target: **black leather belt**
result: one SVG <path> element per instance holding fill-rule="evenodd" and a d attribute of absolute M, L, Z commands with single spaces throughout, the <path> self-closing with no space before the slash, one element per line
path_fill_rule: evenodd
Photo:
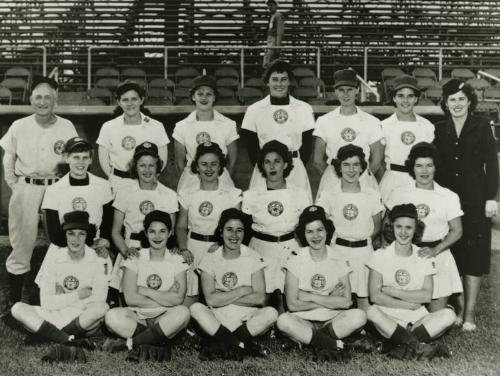
<path fill-rule="evenodd" d="M 216 240 L 214 235 L 205 235 L 193 232 L 190 233 L 190 238 L 194 239 L 195 240 L 209 242 L 215 242 Z"/>
<path fill-rule="evenodd" d="M 299 155 L 298 151 L 291 151 L 289 152 L 292 158 L 297 158 Z"/>
<path fill-rule="evenodd" d="M 25 177 L 25 182 L 29 184 L 36 185 L 40 185 L 42 186 L 47 185 L 51 185 L 55 183 L 60 179 L 56 178 L 39 178 Z"/>
<path fill-rule="evenodd" d="M 119 177 L 123 178 L 127 178 L 131 179 L 131 177 L 128 171 L 124 171 L 116 169 L 113 169 L 113 174 Z"/>
<path fill-rule="evenodd" d="M 351 241 L 344 239 L 340 238 L 336 238 L 336 244 L 352 248 L 356 248 L 363 247 L 368 245 L 368 241 L 367 240 Z"/>
<path fill-rule="evenodd" d="M 393 171 L 404 172 L 408 173 L 408 169 L 404 166 L 390 163 L 390 169 Z"/>
<path fill-rule="evenodd" d="M 130 238 L 131 240 L 135 240 L 139 241 L 142 240 L 143 236 L 139 233 L 132 233 L 130 234 Z"/>
<path fill-rule="evenodd" d="M 292 232 L 279 236 L 275 236 L 254 231 L 253 233 L 253 237 L 254 237 L 261 240 L 271 242 L 282 242 L 290 240 L 294 238 L 295 236 L 294 232 Z"/>
<path fill-rule="evenodd" d="M 434 247 L 443 241 L 441 240 L 435 240 L 437 241 L 420 242 L 417 245 L 420 247 Z"/>

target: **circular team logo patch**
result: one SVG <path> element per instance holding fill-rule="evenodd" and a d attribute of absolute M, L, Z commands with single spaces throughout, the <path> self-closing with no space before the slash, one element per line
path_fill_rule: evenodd
<path fill-rule="evenodd" d="M 152 274 L 148 276 L 146 280 L 147 286 L 152 289 L 157 290 L 161 287 L 162 283 L 162 280 L 160 276 L 156 274 Z"/>
<path fill-rule="evenodd" d="M 343 215 L 345 219 L 349 220 L 353 220 L 357 218 L 359 211 L 357 207 L 355 205 L 351 204 L 347 204 L 343 209 Z"/>
<path fill-rule="evenodd" d="M 87 207 L 87 205 L 86 200 L 82 197 L 75 197 L 72 201 L 72 206 L 73 210 L 78 211 L 85 211 Z"/>
<path fill-rule="evenodd" d="M 411 277 L 410 279 L 410 274 L 407 270 L 403 269 L 398 269 L 395 274 L 395 280 L 399 286 L 405 286 L 409 284 Z"/>
<path fill-rule="evenodd" d="M 343 140 L 347 142 L 351 142 L 355 140 L 357 135 L 355 130 L 351 128 L 344 128 L 341 132 L 341 136 Z"/>
<path fill-rule="evenodd" d="M 154 204 L 150 201 L 149 200 L 145 200 L 140 203 L 140 207 L 139 208 L 140 212 L 144 215 L 146 215 L 152 211 L 155 210 Z"/>
<path fill-rule="evenodd" d="M 288 119 L 288 113 L 283 109 L 277 109 L 273 114 L 273 118 L 276 123 L 280 124 L 284 124 Z"/>
<path fill-rule="evenodd" d="M 206 217 L 210 215 L 212 213 L 213 209 L 213 205 L 212 203 L 208 201 L 203 201 L 199 206 L 198 210 L 200 215 L 204 217 Z"/>
<path fill-rule="evenodd" d="M 64 152 L 65 144 L 66 143 L 62 140 L 59 140 L 55 142 L 53 148 L 55 154 L 60 155 Z"/>
<path fill-rule="evenodd" d="M 274 201 L 269 203 L 267 209 L 269 214 L 276 217 L 281 215 L 282 214 L 284 209 L 282 204 L 281 203 L 277 201 Z"/>
<path fill-rule="evenodd" d="M 410 145 L 414 143 L 415 141 L 415 134 L 410 131 L 406 131 L 401 133 L 401 139 L 402 143 L 406 145 Z"/>
<path fill-rule="evenodd" d="M 72 291 L 76 290 L 79 286 L 79 281 L 76 277 L 69 275 L 64 278 L 63 283 L 66 290 Z"/>
<path fill-rule="evenodd" d="M 238 283 L 238 279 L 237 275 L 233 272 L 226 272 L 222 277 L 222 283 L 225 287 L 229 289 L 233 289 L 237 284 Z"/>
<path fill-rule="evenodd" d="M 136 140 L 131 136 L 125 136 L 122 140 L 121 144 L 124 149 L 128 151 L 130 151 L 134 149 L 136 145 Z"/>
<path fill-rule="evenodd" d="M 209 133 L 205 132 L 201 132 L 196 135 L 196 143 L 199 144 L 207 142 L 211 142 L 211 137 Z"/>
<path fill-rule="evenodd" d="M 421 219 L 427 217 L 430 212 L 430 208 L 428 205 L 424 204 L 419 204 L 416 206 L 417 210 L 418 218 Z"/>
<path fill-rule="evenodd" d="M 325 287 L 326 283 L 326 277 L 320 274 L 316 274 L 311 277 L 311 287 L 315 290 L 321 290 Z"/>

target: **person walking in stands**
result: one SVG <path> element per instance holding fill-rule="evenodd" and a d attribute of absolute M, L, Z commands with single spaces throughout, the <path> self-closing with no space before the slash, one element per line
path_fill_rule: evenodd
<path fill-rule="evenodd" d="M 199 184 L 199 176 L 191 171 L 191 164 L 195 156 L 198 145 L 205 142 L 212 142 L 219 145 L 226 159 L 227 165 L 219 179 L 223 185 L 235 186 L 230 176 L 234 171 L 237 158 L 237 140 L 239 136 L 237 132 L 236 123 L 232 120 L 224 116 L 214 109 L 214 104 L 217 98 L 217 89 L 215 79 L 210 76 L 198 76 L 194 80 L 190 93 L 191 99 L 196 107 L 186 118 L 176 124 L 172 137 L 175 139 L 175 161 L 178 172 L 181 176 L 178 183 L 177 191 Z"/>
<path fill-rule="evenodd" d="M 315 138 L 313 157 L 313 164 L 322 176 L 316 197 L 319 198 L 323 190 L 329 189 L 340 182 L 340 178 L 336 174 L 331 162 L 337 155 L 339 148 L 347 144 L 353 144 L 362 148 L 370 167 L 360 176 L 360 183 L 378 191 L 378 185 L 375 179 L 383 161 L 384 153 L 383 136 L 379 120 L 373 116 L 361 110 L 355 103 L 356 97 L 359 92 L 359 85 L 355 71 L 351 69 L 344 69 L 334 72 L 334 86 L 335 92 L 340 102 L 340 106 L 334 110 L 318 118 L 313 134 Z"/>
<path fill-rule="evenodd" d="M 136 146 L 145 142 L 156 143 L 158 151 L 164 169 L 167 165 L 168 155 L 167 145 L 170 141 L 162 123 L 149 117 L 149 111 L 143 108 L 145 93 L 143 88 L 134 82 L 125 82 L 116 89 L 116 97 L 118 106 L 115 112 L 118 116 L 103 124 L 96 142 L 99 146 L 98 153 L 100 167 L 109 179 L 112 185 L 115 197 L 119 189 L 131 183 L 131 178 L 128 172 L 128 166 L 133 156 Z"/>
<path fill-rule="evenodd" d="M 496 145 L 488 120 L 472 114 L 477 104 L 477 98 L 472 87 L 454 78 L 443 86 L 443 98 L 440 104 L 447 118 L 436 124 L 434 143 L 440 153 L 441 165 L 437 172 L 436 182 L 458 194 L 464 214 L 462 218 L 463 232 L 462 238 L 452 246 L 451 250 L 455 258 L 460 273 L 464 280 L 465 307 L 458 312 L 458 317 L 464 320 L 463 329 L 467 331 L 476 329 L 475 308 L 481 282 L 481 276 L 489 273 L 491 250 L 491 217 L 498 214 L 496 198 L 498 189 L 499 169 Z"/>
<path fill-rule="evenodd" d="M 312 131 L 314 127 L 314 117 L 312 107 L 308 104 L 291 96 L 289 92 L 290 83 L 294 80 L 291 65 L 287 62 L 278 60 L 269 66 L 265 74 L 265 81 L 269 89 L 270 95 L 248 107 L 242 122 L 242 134 L 245 138 L 251 162 L 255 165 L 259 157 L 261 148 L 270 141 L 276 140 L 287 146 L 292 156 L 294 168 L 288 178 L 289 182 L 308 191 L 312 202 L 311 189 L 307 172 L 304 166 L 310 158 L 312 142 Z M 264 187 L 266 183 L 257 166 L 255 166 L 250 183 L 249 188 Z"/>
<path fill-rule="evenodd" d="M 56 167 L 62 160 L 65 143 L 71 138 L 77 136 L 75 128 L 71 122 L 54 114 L 54 110 L 57 100 L 57 83 L 50 79 L 42 77 L 34 79 L 30 101 L 34 114 L 28 116 L 15 121 L 0 141 L 0 145 L 4 150 L 3 164 L 5 180 L 12 191 L 9 203 L 8 223 L 9 229 L 9 238 L 12 250 L 6 261 L 6 267 L 8 275 L 9 293 L 4 313 L 6 319 L 10 318 L 10 307 L 15 303 L 21 300 L 24 281 L 25 277 L 30 270 L 30 263 L 38 231 L 39 211 L 46 188 L 57 181 L 56 172 Z"/>
<path fill-rule="evenodd" d="M 394 84 L 391 97 L 396 108 L 395 113 L 381 122 L 385 146 L 385 162 L 381 166 L 379 176 L 383 176 L 380 182 L 380 187 L 383 203 L 387 203 L 393 191 L 401 187 L 405 187 L 415 184 L 405 166 L 405 161 L 413 145 L 415 145 L 420 142 L 432 142 L 434 138 L 434 126 L 430 121 L 414 113 L 414 107 L 418 102 L 420 95 L 420 90 L 417 84 L 417 79 L 411 76 L 405 75 L 394 78 Z"/>
<path fill-rule="evenodd" d="M 266 46 L 271 47 L 280 47 L 282 44 L 284 33 L 284 21 L 283 16 L 278 10 L 278 0 L 267 0 L 266 2 L 268 9 L 270 13 L 270 17 L 268 22 Z M 279 49 L 266 49 L 263 60 L 263 68 L 267 68 L 270 63 L 278 58 L 280 54 Z"/>

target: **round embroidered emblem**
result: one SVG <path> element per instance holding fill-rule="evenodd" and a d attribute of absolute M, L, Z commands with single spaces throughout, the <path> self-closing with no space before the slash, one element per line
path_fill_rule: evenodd
<path fill-rule="evenodd" d="M 124 149 L 128 151 L 130 151 L 134 149 L 136 145 L 136 140 L 131 136 L 125 136 L 122 140 L 121 144 Z"/>
<path fill-rule="evenodd" d="M 280 124 L 284 124 L 288 119 L 288 113 L 283 109 L 277 109 L 273 114 L 273 118 L 276 123 Z"/>
<path fill-rule="evenodd" d="M 72 291 L 76 290 L 79 286 L 79 280 L 75 277 L 71 275 L 64 277 L 63 283 L 66 290 Z"/>
<path fill-rule="evenodd" d="M 87 205 L 86 200 L 82 197 L 75 197 L 72 201 L 72 206 L 73 210 L 78 211 L 85 211 L 87 207 Z"/>
<path fill-rule="evenodd" d="M 211 141 L 211 137 L 209 133 L 205 132 L 199 132 L 196 136 L 196 143 L 199 144 L 204 143 L 206 147 L 207 146 L 210 146 L 210 144 L 207 145 L 206 143 L 210 143 Z"/>
<path fill-rule="evenodd" d="M 65 143 L 63 140 L 59 140 L 54 143 L 53 148 L 55 154 L 60 155 L 64 152 L 65 144 Z"/>
<path fill-rule="evenodd" d="M 146 215 L 152 211 L 155 210 L 154 204 L 150 201 L 149 200 L 145 200 L 140 203 L 139 211 L 144 215 Z"/>
<path fill-rule="evenodd" d="M 413 132 L 409 131 L 406 131 L 401 133 L 401 139 L 402 143 L 406 145 L 410 145 L 414 143 L 415 141 L 415 136 Z"/>
<path fill-rule="evenodd" d="M 277 201 L 274 201 L 269 203 L 267 209 L 269 214 L 276 217 L 282 214 L 284 209 L 282 204 L 281 203 Z"/>
<path fill-rule="evenodd" d="M 203 201 L 199 206 L 198 210 L 200 215 L 204 217 L 206 217 L 210 215 L 212 213 L 213 209 L 213 205 L 212 203 L 208 201 Z"/>
<path fill-rule="evenodd" d="M 229 289 L 233 289 L 237 284 L 238 283 L 238 279 L 237 275 L 233 272 L 226 272 L 222 277 L 222 283 L 225 287 Z"/>
<path fill-rule="evenodd" d="M 408 271 L 404 269 L 398 269 L 395 273 L 395 280 L 399 286 L 405 286 L 409 284 L 410 280 L 410 275 Z"/>
<path fill-rule="evenodd" d="M 343 215 L 345 219 L 349 220 L 353 220 L 357 218 L 359 211 L 357 207 L 355 205 L 351 204 L 347 204 L 343 209 Z"/>
<path fill-rule="evenodd" d="M 311 277 L 311 287 L 315 290 L 321 290 L 325 287 L 326 283 L 326 277 L 321 274 L 316 274 Z"/>
<path fill-rule="evenodd" d="M 430 208 L 428 205 L 424 204 L 420 204 L 416 205 L 419 220 L 427 217 L 430 212 Z"/>
<path fill-rule="evenodd" d="M 146 280 L 147 286 L 152 289 L 157 290 L 161 287 L 162 283 L 162 280 L 160 276 L 156 274 L 152 274 L 148 276 Z"/>
<path fill-rule="evenodd" d="M 344 128 L 341 132 L 341 136 L 343 140 L 347 142 L 351 142 L 355 140 L 357 135 L 355 130 L 351 128 Z"/>

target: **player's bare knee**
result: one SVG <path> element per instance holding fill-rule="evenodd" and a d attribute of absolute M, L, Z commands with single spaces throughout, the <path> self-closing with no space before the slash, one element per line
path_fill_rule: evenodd
<path fill-rule="evenodd" d="M 440 322 L 441 322 L 447 327 L 453 325 L 456 319 L 456 315 L 453 309 L 449 308 L 443 308 L 443 309 L 439 311 L 440 317 Z"/>
<path fill-rule="evenodd" d="M 120 310 L 120 308 L 115 308 L 107 311 L 104 316 L 105 323 L 107 327 L 111 329 L 115 327 L 121 320 L 122 316 Z"/>
<path fill-rule="evenodd" d="M 349 320 L 354 330 L 362 327 L 366 324 L 367 320 L 367 314 L 361 309 L 352 309 L 350 310 L 349 311 Z"/>
<path fill-rule="evenodd" d="M 293 321 L 292 316 L 290 313 L 286 312 L 280 315 L 277 319 L 277 326 L 280 331 L 286 333 L 290 333 L 293 329 Z"/>
<path fill-rule="evenodd" d="M 377 306 L 371 305 L 368 309 L 366 313 L 367 319 L 372 322 L 376 322 L 380 321 L 381 317 L 381 312 Z"/>
<path fill-rule="evenodd" d="M 16 320 L 20 320 L 25 315 L 27 308 L 28 305 L 25 303 L 21 302 L 17 302 L 12 306 L 10 310 L 12 315 Z"/>
<path fill-rule="evenodd" d="M 272 307 L 264 307 L 263 309 L 262 307 L 262 312 L 266 320 L 267 327 L 268 326 L 270 326 L 276 322 L 278 318 L 278 314 L 279 315 L 276 309 Z"/>
<path fill-rule="evenodd" d="M 177 325 L 176 326 L 182 327 L 186 326 L 189 322 L 191 316 L 190 311 L 190 309 L 183 305 L 180 305 L 175 307 L 174 306 L 173 311 L 171 317 L 173 316 L 174 320 Z M 170 317 L 170 323 L 172 320 Z"/>
<path fill-rule="evenodd" d="M 207 307 L 201 303 L 197 302 L 196 302 L 192 304 L 189 309 L 191 317 L 192 317 L 196 320 L 199 320 L 200 317 L 206 313 L 206 311 Z"/>
<path fill-rule="evenodd" d="M 93 315 L 95 319 L 99 319 L 105 317 L 105 316 L 109 309 L 109 306 L 104 302 L 97 302 L 93 304 L 91 308 L 92 314 Z"/>

